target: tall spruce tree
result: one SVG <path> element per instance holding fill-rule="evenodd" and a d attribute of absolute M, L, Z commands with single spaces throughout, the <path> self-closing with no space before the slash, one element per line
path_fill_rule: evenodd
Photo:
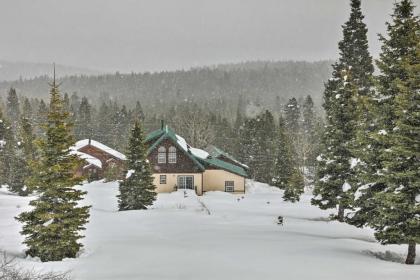
<path fill-rule="evenodd" d="M 284 200 L 293 202 L 298 201 L 304 189 L 304 185 L 303 178 L 299 171 L 299 168 L 296 162 L 296 157 L 289 136 L 286 132 L 285 121 L 281 116 L 279 119 L 279 124 L 277 136 L 275 143 L 276 156 L 275 161 L 275 165 L 273 173 L 274 176 L 272 181 L 275 186 L 285 191 L 283 198 Z"/>
<path fill-rule="evenodd" d="M 323 209 L 334 208 L 338 207 L 337 219 L 344 222 L 344 210 L 352 207 L 352 198 L 354 190 L 354 172 L 351 162 L 354 157 L 354 149 L 356 145 L 357 125 L 357 97 L 368 94 L 371 89 L 373 68 L 372 59 L 368 50 L 367 29 L 363 19 L 360 0 L 351 0 L 351 11 L 350 18 L 343 26 L 343 38 L 339 43 L 340 58 L 333 66 L 333 72 L 332 77 L 325 86 L 323 107 L 326 113 L 326 123 L 325 132 L 322 142 L 323 152 L 318 158 L 318 167 L 314 192 L 315 196 L 312 203 Z"/>
<path fill-rule="evenodd" d="M 301 148 L 303 156 L 303 163 L 304 167 L 308 169 L 308 174 L 312 174 L 314 171 L 316 166 L 317 148 L 317 143 L 318 141 L 315 128 L 316 122 L 316 115 L 314 109 L 314 103 L 311 96 L 309 94 L 305 99 L 303 106 L 302 114 L 303 118 L 302 125 L 303 139 Z"/>
<path fill-rule="evenodd" d="M 14 161 L 16 157 L 15 156 L 15 143 L 12 130 L 10 125 L 7 119 L 3 115 L 2 111 L 0 109 L 0 181 L 1 185 L 10 183 L 10 177 L 12 161 Z"/>
<path fill-rule="evenodd" d="M 77 140 L 91 138 L 93 133 L 92 132 L 92 127 L 91 106 L 87 98 L 83 96 L 78 110 L 75 127 L 75 136 Z"/>
<path fill-rule="evenodd" d="M 374 128 L 369 133 L 369 140 L 366 144 L 371 148 L 366 151 L 364 160 L 362 182 L 356 202 L 357 210 L 350 217 L 350 221 L 357 226 L 370 226 L 376 230 L 375 237 L 384 244 L 408 244 L 407 264 L 414 264 L 416 243 L 420 243 L 420 221 L 418 217 L 420 210 L 419 196 L 420 192 L 419 173 L 420 142 L 419 97 L 420 74 L 419 67 L 420 26 L 418 17 L 414 15 L 414 7 L 412 1 L 403 0 L 395 4 L 392 23 L 387 23 L 387 37 L 379 36 L 383 44 L 378 66 L 381 72 L 378 79 L 378 97 L 367 104 L 372 104 L 371 111 L 376 112 L 376 120 Z"/>
<path fill-rule="evenodd" d="M 128 148 L 127 163 L 128 172 L 126 178 L 120 183 L 119 188 L 120 194 L 117 195 L 119 208 L 120 211 L 129 210 L 147 209 L 147 207 L 152 205 L 156 198 L 155 187 L 153 183 L 153 179 L 151 167 L 146 155 L 147 149 L 144 140 L 144 133 L 139 121 L 136 121 L 131 131 Z"/>
<path fill-rule="evenodd" d="M 6 108 L 7 110 L 7 116 L 9 120 L 11 123 L 14 134 L 17 130 L 18 125 L 20 117 L 20 110 L 19 99 L 17 95 L 16 91 L 14 88 L 10 88 L 9 92 L 8 92 Z"/>
<path fill-rule="evenodd" d="M 50 104 L 46 123 L 42 126 L 46 137 L 39 140 L 38 147 L 40 151 L 39 158 L 34 162 L 32 176 L 29 181 L 38 194 L 37 198 L 29 202 L 33 209 L 20 215 L 16 218 L 24 224 L 22 234 L 26 236 L 24 243 L 28 246 L 27 254 L 34 257 L 38 257 L 43 261 L 59 261 L 65 258 L 74 258 L 82 246 L 78 241 L 82 237 L 81 232 L 89 218 L 89 206 L 78 207 L 77 204 L 86 192 L 73 188 L 84 179 L 74 176 L 74 172 L 81 162 L 77 156 L 70 153 L 70 148 L 75 142 L 72 134 L 71 125 L 68 121 L 69 113 L 64 110 L 59 90 L 54 77 L 54 81 L 51 85 L 50 98 Z"/>

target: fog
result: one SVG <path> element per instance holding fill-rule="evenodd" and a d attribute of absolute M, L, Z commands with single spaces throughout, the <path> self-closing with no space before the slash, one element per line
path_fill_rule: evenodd
<path fill-rule="evenodd" d="M 337 55 L 337 43 L 341 36 L 341 25 L 347 20 L 349 11 L 349 1 L 339 0 L 155 0 L 37 0 L 0 0 L 0 59 L 16 61 L 41 62 L 51 62 L 106 71 L 149 71 L 178 69 L 204 65 L 251 60 L 309 60 L 334 59 Z M 380 49 L 376 34 L 385 31 L 385 21 L 389 19 L 394 0 L 364 0 L 363 8 L 369 30 L 370 47 L 373 55 L 377 56 Z M 420 0 L 415 0 L 415 5 L 420 6 Z"/>

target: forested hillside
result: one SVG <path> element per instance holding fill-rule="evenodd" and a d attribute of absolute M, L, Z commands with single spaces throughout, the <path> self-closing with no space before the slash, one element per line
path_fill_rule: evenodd
<path fill-rule="evenodd" d="M 86 96 L 93 103 L 111 98 L 116 98 L 118 102 L 129 107 L 139 101 L 143 104 L 146 111 L 162 104 L 172 104 L 182 102 L 186 100 L 217 105 L 221 103 L 225 106 L 229 104 L 237 104 L 239 96 L 242 96 L 245 100 L 255 102 L 273 109 L 281 104 L 285 104 L 290 97 L 302 98 L 308 95 L 312 95 L 316 104 L 320 104 L 323 85 L 330 75 L 332 61 L 308 62 L 296 62 L 292 61 L 278 62 L 266 62 L 262 61 L 237 64 L 230 64 L 170 72 L 121 74 L 119 73 L 95 76 L 69 76 L 60 80 L 62 92 L 72 93 L 77 92 L 79 96 Z M 46 75 L 34 79 L 0 83 L 0 92 L 4 98 L 10 87 L 15 87 L 19 95 L 42 98 L 47 96 L 49 79 Z"/>

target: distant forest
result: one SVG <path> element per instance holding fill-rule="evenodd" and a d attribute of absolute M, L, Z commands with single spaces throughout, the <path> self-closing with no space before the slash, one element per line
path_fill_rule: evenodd
<path fill-rule="evenodd" d="M 291 98 L 295 97 L 300 101 L 308 95 L 312 95 L 316 108 L 320 105 L 324 85 L 331 73 L 331 61 L 308 62 L 290 61 L 273 62 L 260 61 L 235 64 L 229 64 L 185 70 L 153 73 L 109 74 L 94 76 L 67 76 L 60 79 L 61 87 L 61 92 L 71 95 L 76 92 L 78 96 L 86 96 L 91 104 L 99 104 L 110 99 L 115 100 L 121 105 L 125 105 L 132 109 L 138 100 L 141 104 L 145 113 L 160 114 L 168 110 L 168 105 L 180 104 L 187 101 L 199 104 L 231 120 L 232 105 L 236 108 L 240 96 L 247 103 L 256 104 L 275 112 Z M 46 75 L 31 79 L 24 79 L 0 83 L 0 94 L 4 98 L 11 87 L 15 88 L 19 95 L 31 98 L 43 98 L 48 97 L 50 77 Z"/>

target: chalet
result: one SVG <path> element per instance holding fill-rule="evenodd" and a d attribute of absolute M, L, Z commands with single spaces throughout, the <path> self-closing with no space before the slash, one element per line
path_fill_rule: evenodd
<path fill-rule="evenodd" d="M 227 153 L 213 146 L 209 146 L 206 151 L 192 147 L 180 136 L 167 126 L 162 125 L 160 129 L 154 131 L 147 135 L 145 141 L 148 149 L 147 154 L 153 170 L 154 184 L 158 193 L 163 192 L 171 192 L 180 189 L 190 189 L 195 190 L 198 195 L 202 195 L 205 191 L 222 191 L 234 193 L 244 193 L 248 167 L 244 165 Z M 78 141 L 72 149 L 77 154 L 84 160 L 85 164 L 77 171 L 92 180 L 103 178 L 107 170 L 116 168 L 121 176 L 124 169 L 125 155 L 109 147 L 94 140 L 87 139 Z"/>
<path fill-rule="evenodd" d="M 247 167 L 228 154 L 213 146 L 209 147 L 208 151 L 203 150 L 192 147 L 180 136 L 167 126 L 162 125 L 160 129 L 152 132 L 146 136 L 146 143 L 148 147 L 148 158 L 152 166 L 154 174 L 154 183 L 158 192 L 170 192 L 179 189 L 194 189 L 198 195 L 202 195 L 205 191 L 222 191 L 234 193 L 245 193 L 245 179 L 247 176 Z"/>
<path fill-rule="evenodd" d="M 116 177 L 120 177 L 124 170 L 126 156 L 119 152 L 97 141 L 89 139 L 85 139 L 76 142 L 74 146 L 71 149 L 73 153 L 78 155 L 85 163 L 77 169 L 77 174 L 85 176 L 91 180 L 95 180 L 103 178 L 107 172 L 114 172 Z"/>

